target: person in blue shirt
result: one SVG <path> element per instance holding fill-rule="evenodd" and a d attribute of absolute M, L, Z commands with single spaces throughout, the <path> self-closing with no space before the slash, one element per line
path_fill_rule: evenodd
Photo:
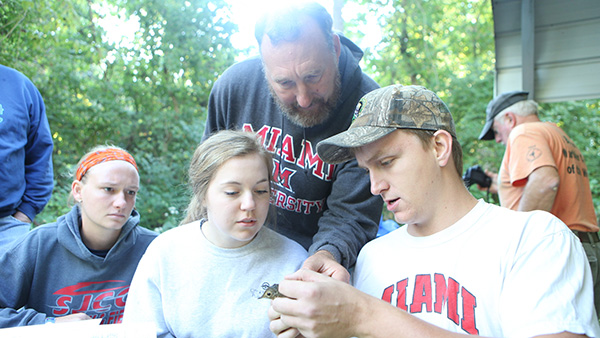
<path fill-rule="evenodd" d="M 27 233 L 36 215 L 41 212 L 50 199 L 53 187 L 53 174 L 52 159 L 53 143 L 43 100 L 39 91 L 29 79 L 21 73 L 14 69 L 0 65 L 0 210 L 0 254 L 14 240 Z"/>

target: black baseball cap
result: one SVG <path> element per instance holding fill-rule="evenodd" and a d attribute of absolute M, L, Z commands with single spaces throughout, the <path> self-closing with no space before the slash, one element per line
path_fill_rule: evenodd
<path fill-rule="evenodd" d="M 494 140 L 494 133 L 492 129 L 494 118 L 501 112 L 505 109 L 520 101 L 527 100 L 529 93 L 524 91 L 512 91 L 503 93 L 490 101 L 486 109 L 486 122 L 480 135 L 478 140 Z"/>

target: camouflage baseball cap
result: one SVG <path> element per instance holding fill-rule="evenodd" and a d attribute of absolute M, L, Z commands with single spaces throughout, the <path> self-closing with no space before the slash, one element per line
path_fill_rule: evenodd
<path fill-rule="evenodd" d="M 503 93 L 492 100 L 488 104 L 486 111 L 486 122 L 479 137 L 479 140 L 494 140 L 494 133 L 492 129 L 494 118 L 501 112 L 505 109 L 520 101 L 527 100 L 528 96 L 528 92 L 520 91 L 512 91 Z"/>
<path fill-rule="evenodd" d="M 433 92 L 421 86 L 413 86 L 394 85 L 377 89 L 363 96 L 357 105 L 354 115 L 354 119 L 348 130 L 321 141 L 317 146 L 318 155 L 327 163 L 340 163 L 355 158 L 352 149 L 366 145 L 379 139 L 398 129 L 415 129 L 436 131 L 442 129 L 447 130 L 456 138 L 454 122 L 449 110 L 443 101 Z"/>

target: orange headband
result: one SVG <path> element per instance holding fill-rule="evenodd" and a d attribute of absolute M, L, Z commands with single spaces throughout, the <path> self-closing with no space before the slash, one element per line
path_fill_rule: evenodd
<path fill-rule="evenodd" d="M 75 175 L 76 179 L 80 181 L 89 169 L 96 165 L 100 163 L 117 160 L 125 161 L 131 163 L 135 168 L 137 172 L 138 169 L 137 164 L 132 156 L 127 152 L 123 150 L 115 148 L 109 148 L 94 152 L 87 156 L 81 163 L 77 170 Z"/>

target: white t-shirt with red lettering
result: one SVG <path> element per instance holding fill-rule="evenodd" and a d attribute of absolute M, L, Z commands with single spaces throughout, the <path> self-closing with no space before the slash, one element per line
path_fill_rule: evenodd
<path fill-rule="evenodd" d="M 428 322 L 453 332 L 502 337 L 528 337 L 565 331 L 596 337 L 600 337 L 600 330 L 593 303 L 592 277 L 587 259 L 580 242 L 559 219 L 544 211 L 517 212 L 481 201 L 459 221 L 446 229 L 428 237 L 415 237 L 408 234 L 406 226 L 370 242 L 360 252 L 353 277 L 354 286 L 371 295 L 384 300 Z"/>

